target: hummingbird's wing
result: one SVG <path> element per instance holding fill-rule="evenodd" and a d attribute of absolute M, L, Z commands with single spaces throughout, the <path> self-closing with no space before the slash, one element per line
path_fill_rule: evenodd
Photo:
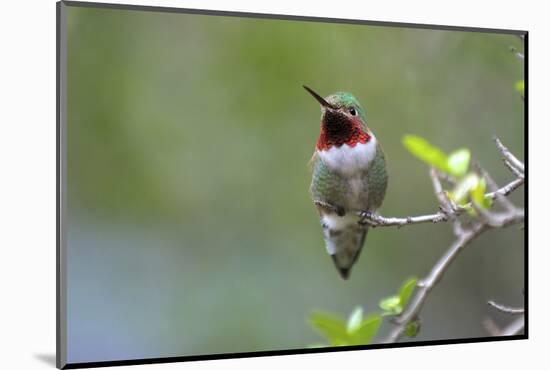
<path fill-rule="evenodd" d="M 310 169 L 314 170 L 315 165 L 317 160 L 318 160 L 318 155 L 317 150 L 315 150 L 311 158 L 308 162 L 308 165 Z"/>

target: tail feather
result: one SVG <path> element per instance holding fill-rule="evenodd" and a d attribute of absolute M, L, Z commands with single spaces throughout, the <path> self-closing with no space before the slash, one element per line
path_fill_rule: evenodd
<path fill-rule="evenodd" d="M 367 228 L 358 224 L 358 219 L 354 216 L 347 215 L 342 217 L 334 214 L 329 217 L 324 216 L 323 221 L 324 235 L 327 251 L 331 256 L 335 265 L 343 279 L 348 279 L 350 274 L 350 270 L 356 262 L 359 256 L 365 241 L 368 230 Z"/>
<path fill-rule="evenodd" d="M 340 266 L 338 261 L 335 255 L 331 255 L 333 261 L 342 279 L 347 280 L 349 277 L 351 267 L 347 268 L 343 267 Z"/>

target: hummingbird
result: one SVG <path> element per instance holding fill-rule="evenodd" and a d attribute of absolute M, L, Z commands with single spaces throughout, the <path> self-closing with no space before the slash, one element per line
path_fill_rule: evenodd
<path fill-rule="evenodd" d="M 349 278 L 351 268 L 357 261 L 367 236 L 368 226 L 363 220 L 364 215 L 375 212 L 383 203 L 388 180 L 384 153 L 374 134 L 367 125 L 366 112 L 355 97 L 350 92 L 337 92 L 324 98 L 305 85 L 303 87 L 321 104 L 320 132 L 311 162 L 313 170 L 310 191 L 320 218 L 326 249 L 343 279 Z"/>

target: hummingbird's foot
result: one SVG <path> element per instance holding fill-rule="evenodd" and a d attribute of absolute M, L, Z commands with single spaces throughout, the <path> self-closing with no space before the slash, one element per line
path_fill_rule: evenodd
<path fill-rule="evenodd" d="M 345 215 L 345 210 L 343 207 L 324 202 L 315 199 L 314 203 L 317 207 L 329 212 L 336 213 L 337 215 L 341 217 Z"/>
<path fill-rule="evenodd" d="M 379 220 L 377 215 L 373 212 L 366 210 L 367 211 L 363 211 L 359 212 L 359 214 L 360 220 L 358 221 L 359 225 L 364 226 L 368 226 L 366 225 L 373 227 L 379 226 L 382 224 Z"/>

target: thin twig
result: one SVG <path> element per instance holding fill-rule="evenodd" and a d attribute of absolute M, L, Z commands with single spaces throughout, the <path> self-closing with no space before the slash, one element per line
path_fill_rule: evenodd
<path fill-rule="evenodd" d="M 486 198 L 495 199 L 497 196 L 501 195 L 506 196 L 508 195 L 515 190 L 524 183 L 524 178 L 516 178 L 516 179 L 512 181 L 498 190 L 494 192 L 489 193 L 485 195 Z"/>
<path fill-rule="evenodd" d="M 471 202 L 472 206 L 484 223 L 493 228 L 499 228 L 514 223 L 519 223 L 524 221 L 524 211 L 515 207 L 511 210 L 505 213 L 501 213 L 491 212 L 480 207 L 475 202 Z"/>
<path fill-rule="evenodd" d="M 490 190 L 494 192 L 498 191 L 498 186 L 496 183 L 486 170 L 478 163 L 474 164 L 481 175 L 485 179 Z M 503 207 L 509 211 L 515 211 L 516 207 L 512 203 L 512 202 L 502 195 L 496 192 L 496 199 Z"/>
<path fill-rule="evenodd" d="M 432 181 L 433 188 L 437 199 L 444 212 L 450 215 L 454 213 L 455 207 L 454 207 L 444 191 L 437 172 L 434 168 L 430 168 L 430 177 Z"/>
<path fill-rule="evenodd" d="M 471 202 L 473 208 L 478 216 L 482 219 L 483 223 L 484 223 L 492 227 L 497 227 L 500 223 L 498 219 L 497 218 L 495 213 L 492 213 L 485 209 L 481 207 L 475 202 Z"/>
<path fill-rule="evenodd" d="M 519 59 L 523 60 L 524 58 L 524 54 L 518 51 L 517 50 L 514 46 L 510 47 L 510 51 Z"/>
<path fill-rule="evenodd" d="M 457 182 L 456 178 L 455 178 L 449 174 L 442 172 L 437 172 L 438 177 L 445 182 L 449 184 L 454 186 Z"/>
<path fill-rule="evenodd" d="M 524 169 L 524 163 L 517 158 L 511 153 L 507 147 L 503 145 L 501 141 L 495 135 L 494 139 L 498 148 L 505 160 L 506 160 L 514 167 L 519 170 L 523 174 L 525 170 Z"/>
<path fill-rule="evenodd" d="M 514 167 L 508 160 L 504 159 L 503 162 L 506 167 L 517 177 L 520 178 L 524 178 L 524 174 Z"/>
<path fill-rule="evenodd" d="M 392 217 L 384 217 L 375 214 L 371 214 L 359 213 L 364 218 L 366 223 L 373 227 L 384 226 L 403 226 L 411 224 L 429 223 L 433 223 L 444 222 L 448 220 L 446 214 L 440 211 L 434 214 L 415 216 L 411 216 L 402 218 Z"/>
<path fill-rule="evenodd" d="M 496 309 L 500 311 L 508 314 L 515 315 L 524 314 L 524 308 L 515 308 L 507 306 L 497 303 L 491 300 L 487 302 L 489 306 L 491 306 Z"/>
<path fill-rule="evenodd" d="M 456 236 L 460 235 L 463 230 L 462 225 L 457 216 L 457 208 L 454 204 L 449 198 L 443 189 L 442 185 L 440 181 L 440 173 L 433 168 L 430 168 L 430 176 L 432 180 L 432 183 L 435 194 L 440 204 L 440 207 L 447 217 L 449 219 L 453 222 L 453 231 Z"/>

